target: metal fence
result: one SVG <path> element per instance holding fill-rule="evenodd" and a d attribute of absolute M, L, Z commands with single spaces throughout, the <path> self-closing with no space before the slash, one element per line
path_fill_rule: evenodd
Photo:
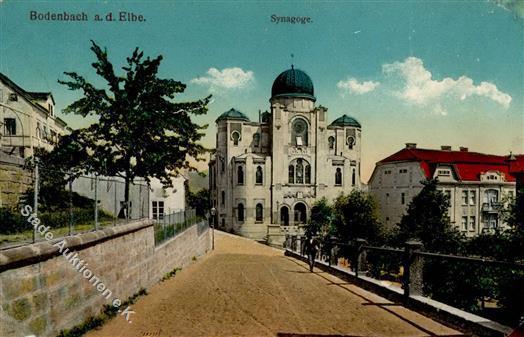
<path fill-rule="evenodd" d="M 524 306 L 520 306 L 522 312 L 518 313 L 513 312 L 509 313 L 501 308 L 495 299 L 503 291 L 502 287 L 513 287 L 508 291 L 519 292 L 524 278 L 524 264 L 476 257 L 425 252 L 421 243 L 414 241 L 406 242 L 403 249 L 367 245 L 366 240 L 358 239 L 350 243 L 342 243 L 333 238 L 321 241 L 317 248 L 316 260 L 324 263 L 330 266 L 335 265 L 352 271 L 356 277 L 370 277 L 381 281 L 390 286 L 399 288 L 406 298 L 413 296 L 425 296 L 458 308 L 488 317 L 497 321 L 509 324 L 515 324 L 514 319 L 524 315 Z M 287 235 L 284 244 L 284 248 L 305 257 L 309 254 L 305 236 Z M 453 285 L 459 289 L 452 299 L 443 299 L 438 293 Z M 476 309 L 463 305 L 469 296 L 481 297 Z"/>
<path fill-rule="evenodd" d="M 186 209 L 188 210 L 183 210 L 172 213 L 159 215 L 157 220 L 156 218 L 155 221 L 154 229 L 155 235 L 155 245 L 158 245 L 173 237 L 182 232 L 186 229 L 197 223 L 200 219 L 197 217 L 195 209 Z"/>
<path fill-rule="evenodd" d="M 114 226 L 138 219 L 149 218 L 150 196 L 149 187 L 143 180 L 139 180 L 129 186 L 129 203 L 127 208 L 124 197 L 125 189 L 125 183 L 122 178 L 91 175 L 78 175 L 74 176 L 69 173 L 50 169 L 36 165 L 30 168 L 18 165 L 11 168 L 9 174 L 16 177 L 20 176 L 19 181 L 4 183 L 4 187 L 15 186 L 9 193 L 16 197 L 8 204 L 3 202 L 0 208 L 0 249 L 46 240 L 43 231 L 53 233 L 53 237 L 60 237 L 97 229 L 108 226 Z M 64 186 L 59 187 L 53 186 L 53 181 L 64 181 Z M 36 218 L 39 226 L 33 226 Z"/>

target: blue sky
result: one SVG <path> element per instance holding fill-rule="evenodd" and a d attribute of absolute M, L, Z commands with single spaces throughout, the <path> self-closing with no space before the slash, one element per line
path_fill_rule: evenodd
<path fill-rule="evenodd" d="M 470 150 L 499 154 L 524 153 L 524 25 L 522 4 L 515 12 L 510 1 L 453 2 L 449 1 L 400 1 L 302 2 L 178 1 L 118 2 L 75 1 L 20 2 L 5 0 L 0 2 L 0 71 L 28 90 L 53 92 L 59 111 L 79 96 L 56 83 L 64 71 L 75 71 L 96 82 L 97 78 L 90 65 L 94 58 L 88 47 L 90 38 L 107 48 L 114 63 L 119 66 L 137 45 L 149 56 L 163 54 L 160 76 L 174 78 L 189 85 L 179 100 L 187 100 L 202 97 L 211 92 L 215 96 L 208 115 L 198 120 L 210 124 L 204 144 L 214 146 L 214 121 L 220 113 L 234 106 L 256 121 L 259 111 L 268 109 L 271 86 L 275 77 L 290 66 L 292 53 L 295 66 L 307 72 L 313 80 L 317 102 L 328 108 L 330 121 L 345 113 L 357 118 L 363 126 L 363 180 L 367 181 L 375 162 L 398 150 L 407 142 L 417 142 L 420 147 L 467 146 Z M 29 21 L 30 11 L 59 13 L 65 11 L 71 13 L 85 12 L 91 20 L 96 15 L 126 11 L 144 15 L 146 22 L 63 22 Z M 273 16 L 308 16 L 313 20 L 310 24 L 273 23 L 269 17 Z M 62 115 L 72 127 L 82 127 L 91 122 L 77 116 Z"/>

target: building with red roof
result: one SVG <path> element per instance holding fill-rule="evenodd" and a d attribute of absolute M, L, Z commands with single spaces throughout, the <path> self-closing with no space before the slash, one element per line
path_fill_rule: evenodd
<path fill-rule="evenodd" d="M 524 172 L 524 155 L 516 156 L 503 156 L 472 152 L 462 146 L 458 151 L 452 150 L 450 146 L 442 146 L 440 150 L 417 148 L 416 143 L 407 143 L 406 147 L 378 162 L 370 179 L 369 184 L 370 192 L 378 199 L 382 223 L 391 227 L 399 222 L 412 198 L 422 189 L 422 181 L 427 179 L 438 178 L 440 189 L 449 196 L 451 205 L 449 210 L 450 222 L 467 236 L 473 236 L 486 231 L 505 226 L 500 217 L 501 202 L 507 197 L 514 198 L 516 178 L 515 169 L 520 168 Z"/>

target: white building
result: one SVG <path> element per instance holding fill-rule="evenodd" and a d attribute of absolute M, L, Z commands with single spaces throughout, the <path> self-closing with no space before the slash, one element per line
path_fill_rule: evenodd
<path fill-rule="evenodd" d="M 58 140 L 59 136 L 68 133 L 70 130 L 64 121 L 57 117 L 54 113 L 55 103 L 51 92 L 30 92 L 23 89 L 17 85 L 6 76 L 0 72 L 0 142 L 1 148 L 4 152 L 24 158 L 31 156 L 35 148 L 43 148 L 47 150 L 51 150 Z"/>
<path fill-rule="evenodd" d="M 310 210 L 315 201 L 323 197 L 333 199 L 342 193 L 348 193 L 353 189 L 360 189 L 361 125 L 354 118 L 344 115 L 329 124 L 326 107 L 315 105 L 316 100 L 312 81 L 306 73 L 293 67 L 279 74 L 274 81 L 270 101 L 270 112 L 259 113 L 259 120 L 255 122 L 239 111 L 232 109 L 224 113 L 217 119 L 216 152 L 209 165 L 210 188 L 212 204 L 217 209 L 216 220 L 218 227 L 252 238 L 281 244 L 286 232 L 298 232 L 309 218 Z"/>
<path fill-rule="evenodd" d="M 451 224 L 455 226 L 469 237 L 506 225 L 501 221 L 500 212 L 501 202 L 507 197 L 513 197 L 515 189 L 515 177 L 509 173 L 510 158 L 506 156 L 500 156 L 471 152 L 466 148 L 461 148 L 457 151 L 452 151 L 450 146 L 442 146 L 441 150 L 425 149 L 418 149 L 414 143 L 407 143 L 405 148 L 377 163 L 369 182 L 370 191 L 378 201 L 381 219 L 384 225 L 391 227 L 399 223 L 413 197 L 419 193 L 422 188 L 421 181 L 433 178 L 438 178 L 438 188 L 448 195 L 451 203 L 449 213 Z"/>
<path fill-rule="evenodd" d="M 164 215 L 173 213 L 185 210 L 185 186 L 184 184 L 187 179 L 181 175 L 180 176 L 172 179 L 173 188 L 164 188 L 162 184 L 158 179 L 154 178 L 151 179 L 150 188 L 150 210 L 149 217 L 153 219 L 159 220 L 163 219 Z"/>

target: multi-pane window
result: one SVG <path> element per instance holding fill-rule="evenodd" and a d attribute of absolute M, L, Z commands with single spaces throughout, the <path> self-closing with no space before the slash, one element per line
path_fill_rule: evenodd
<path fill-rule="evenodd" d="M 4 121 L 5 135 L 16 135 L 16 119 L 14 118 L 4 118 Z"/>
<path fill-rule="evenodd" d="M 437 172 L 439 176 L 451 176 L 451 171 L 448 169 L 439 169 Z"/>
<path fill-rule="evenodd" d="M 341 168 L 336 168 L 335 177 L 335 185 L 337 186 L 341 186 L 342 184 L 342 172 Z"/>
<path fill-rule="evenodd" d="M 164 216 L 164 201 L 152 201 L 152 211 L 153 219 L 160 220 L 162 220 Z"/>
<path fill-rule="evenodd" d="M 288 182 L 291 184 L 311 184 L 311 168 L 308 162 L 300 158 L 299 158 L 292 161 L 289 166 L 288 171 Z"/>
<path fill-rule="evenodd" d="M 256 207 L 255 212 L 256 221 L 263 221 L 263 205 L 261 203 L 257 203 Z"/>
<path fill-rule="evenodd" d="M 261 166 L 257 166 L 255 175 L 256 181 L 254 182 L 258 185 L 262 185 L 263 183 L 263 171 Z"/>
<path fill-rule="evenodd" d="M 469 219 L 469 230 L 472 231 L 475 229 L 475 216 L 470 216 Z"/>
<path fill-rule="evenodd" d="M 468 217 L 466 216 L 462 216 L 461 221 L 461 230 L 466 231 L 467 229 L 467 225 Z"/>
<path fill-rule="evenodd" d="M 463 190 L 462 193 L 462 205 L 468 205 L 468 192 L 467 190 Z"/>
<path fill-rule="evenodd" d="M 476 205 L 476 191 L 469 191 L 469 204 L 472 205 Z"/>

